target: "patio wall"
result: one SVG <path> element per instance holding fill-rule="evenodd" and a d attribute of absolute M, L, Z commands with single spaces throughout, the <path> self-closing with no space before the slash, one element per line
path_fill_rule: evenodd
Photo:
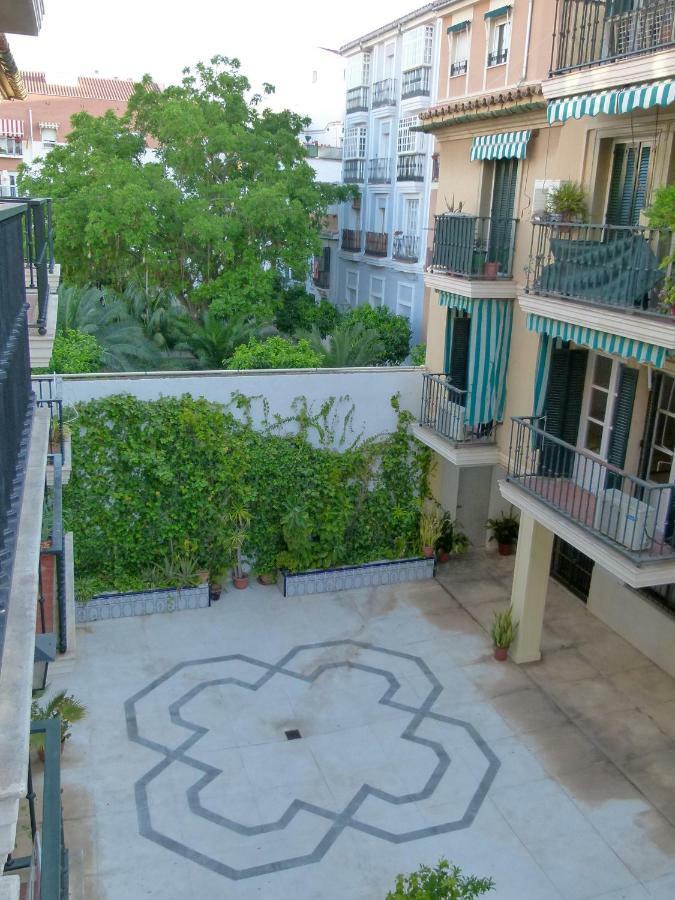
<path fill-rule="evenodd" d="M 198 372 L 108 373 L 89 375 L 63 375 L 63 399 L 65 405 L 126 393 L 143 400 L 156 400 L 162 397 L 179 397 L 185 394 L 228 405 L 235 391 L 250 397 L 261 396 L 269 401 L 271 415 L 289 416 L 292 412 L 292 402 L 299 397 L 305 397 L 316 413 L 325 400 L 331 397 L 350 398 L 340 405 L 344 415 L 352 402 L 355 408 L 351 437 L 358 435 L 366 437 L 393 431 L 397 418 L 389 400 L 394 394 L 400 394 L 401 407 L 418 415 L 421 399 L 421 370 L 417 368 L 393 367 L 345 369 L 230 371 Z M 255 424 L 260 424 L 262 417 L 262 404 L 255 403 L 252 411 Z"/>

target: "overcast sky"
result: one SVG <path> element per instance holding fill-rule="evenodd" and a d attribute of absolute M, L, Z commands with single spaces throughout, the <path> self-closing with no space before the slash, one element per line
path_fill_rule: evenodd
<path fill-rule="evenodd" d="M 277 87 L 276 106 L 287 106 L 319 121 L 339 117 L 344 103 L 343 63 L 318 47 L 335 48 L 422 5 L 421 0 L 339 0 L 332 2 L 293 0 L 258 0 L 254 3 L 228 0 L 113 0 L 108 2 L 85 0 L 45 0 L 45 16 L 39 37 L 10 36 L 10 46 L 20 69 L 46 71 L 49 81 L 71 80 L 79 74 L 138 78 L 148 72 L 162 84 L 178 80 L 183 67 L 217 54 L 240 58 L 245 73 L 256 86 L 267 80 Z"/>

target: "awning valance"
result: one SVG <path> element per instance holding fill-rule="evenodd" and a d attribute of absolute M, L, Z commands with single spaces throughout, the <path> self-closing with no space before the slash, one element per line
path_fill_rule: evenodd
<path fill-rule="evenodd" d="M 523 130 L 525 131 L 506 132 L 476 137 L 473 142 L 470 157 L 472 161 L 481 160 L 510 159 L 510 158 L 521 159 L 526 158 L 527 145 L 532 135 L 532 130 Z"/>
<path fill-rule="evenodd" d="M 562 123 L 572 118 L 579 119 L 584 116 L 595 116 L 599 114 L 614 115 L 626 114 L 638 109 L 648 109 L 658 106 L 668 106 L 675 101 L 675 80 L 667 80 L 599 92 L 558 99 L 551 102 L 548 107 L 547 114 L 549 124 Z"/>
<path fill-rule="evenodd" d="M 57 122 L 40 122 L 38 126 L 42 129 L 49 129 L 58 130 L 59 126 Z"/>
<path fill-rule="evenodd" d="M 492 9 L 485 13 L 484 17 L 485 19 L 498 18 L 502 16 L 507 14 L 511 9 L 512 4 L 508 4 Z"/>
<path fill-rule="evenodd" d="M 448 27 L 447 32 L 448 34 L 455 33 L 468 29 L 471 23 L 471 20 L 465 20 Z"/>
<path fill-rule="evenodd" d="M 667 350 L 663 347 L 577 325 L 563 322 L 534 314 L 529 314 L 527 318 L 527 329 L 537 333 L 547 335 L 551 338 L 558 338 L 565 342 L 570 341 L 594 350 L 616 355 L 658 368 L 662 368 L 666 360 Z"/>
<path fill-rule="evenodd" d="M 19 137 L 23 139 L 24 133 L 23 120 L 5 119 L 0 119 L 0 135 L 5 136 Z"/>

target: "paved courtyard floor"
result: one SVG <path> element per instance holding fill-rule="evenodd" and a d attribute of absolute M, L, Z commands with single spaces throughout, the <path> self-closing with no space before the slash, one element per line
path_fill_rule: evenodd
<path fill-rule="evenodd" d="M 87 900 L 212 900 L 260 897 L 287 900 L 383 900 L 397 873 L 446 857 L 469 873 L 494 877 L 499 900 L 674 898 L 675 887 L 675 682 L 588 614 L 581 603 L 554 584 L 549 598 L 543 662 L 520 668 L 494 662 L 485 628 L 509 594 L 512 561 L 480 553 L 440 568 L 438 581 L 285 600 L 274 587 L 228 592 L 212 609 L 93 624 L 79 630 L 76 667 L 51 678 L 52 689 L 66 688 L 87 703 L 89 716 L 75 728 L 63 757 L 63 801 L 67 842 Z"/>

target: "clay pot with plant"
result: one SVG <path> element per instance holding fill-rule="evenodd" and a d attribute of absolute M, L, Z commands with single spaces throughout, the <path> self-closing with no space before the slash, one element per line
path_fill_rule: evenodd
<path fill-rule="evenodd" d="M 584 189 L 576 182 L 567 181 L 562 183 L 548 195 L 547 211 L 555 216 L 568 231 L 567 224 L 582 221 L 587 217 L 587 201 Z"/>
<path fill-rule="evenodd" d="M 231 556 L 232 578 L 234 587 L 239 590 L 247 589 L 249 582 L 249 572 L 243 562 L 243 547 L 247 537 L 250 523 L 250 513 L 245 507 L 241 506 L 232 510 L 228 518 L 231 530 L 229 545 Z"/>
<path fill-rule="evenodd" d="M 492 533 L 489 541 L 496 541 L 498 545 L 498 551 L 500 555 L 505 556 L 512 555 L 514 546 L 517 541 L 519 529 L 519 521 L 517 516 L 503 513 L 500 516 L 487 520 L 487 527 Z"/>
<path fill-rule="evenodd" d="M 451 555 L 460 555 L 468 550 L 469 544 L 469 540 L 457 527 L 457 523 L 447 511 L 441 516 L 442 529 L 441 533 L 435 545 L 436 557 L 439 563 L 447 563 L 450 559 Z"/>
<path fill-rule="evenodd" d="M 37 700 L 33 700 L 31 707 L 31 721 L 38 721 L 49 719 L 59 719 L 61 732 L 61 747 L 62 753 L 66 742 L 71 736 L 71 725 L 83 719 L 86 714 L 86 707 L 72 695 L 63 690 L 54 695 L 47 703 L 42 704 Z M 31 735 L 30 745 L 37 750 L 38 757 L 43 763 L 45 758 L 44 744 L 46 735 L 39 733 Z"/>
<path fill-rule="evenodd" d="M 420 518 L 420 542 L 423 556 L 427 558 L 434 558 L 436 545 L 438 540 L 442 533 L 443 527 L 443 520 L 441 515 L 436 508 L 429 508 L 422 511 Z"/>
<path fill-rule="evenodd" d="M 493 622 L 491 629 L 491 634 L 494 646 L 494 658 L 499 661 L 505 661 L 508 656 L 508 651 L 516 636 L 518 626 L 513 620 L 512 611 L 512 607 L 501 613 L 495 611 Z"/>

